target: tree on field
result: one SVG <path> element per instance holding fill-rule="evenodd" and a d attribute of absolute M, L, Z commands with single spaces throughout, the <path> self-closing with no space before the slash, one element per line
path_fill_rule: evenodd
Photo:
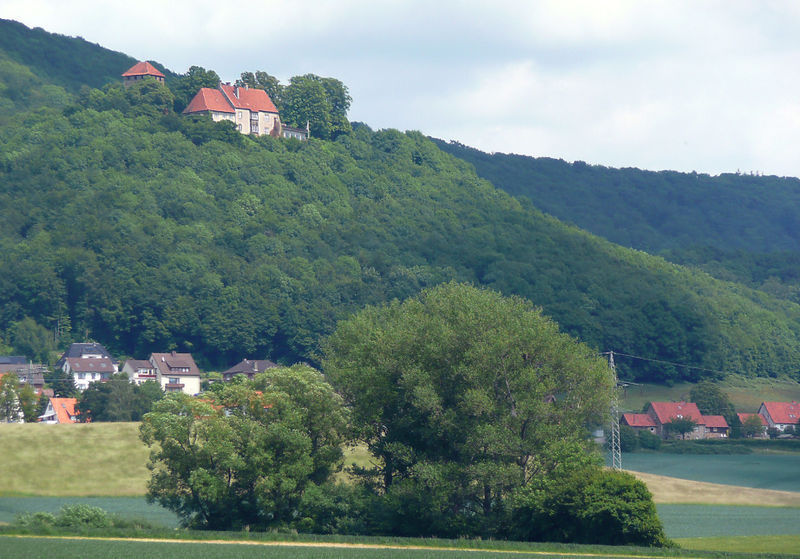
<path fill-rule="evenodd" d="M 496 292 L 451 282 L 425 291 L 415 298 L 381 307 L 369 307 L 339 324 L 325 346 L 324 370 L 352 408 L 355 436 L 367 445 L 378 465 L 365 473 L 385 497 L 397 529 L 408 535 L 432 535 L 493 534 L 511 492 L 550 472 L 556 465 L 545 457 L 557 441 L 571 441 L 584 449 L 587 423 L 598 423 L 609 403 L 613 380 L 607 365 L 591 349 L 563 333 L 532 304 L 518 297 L 506 298 Z"/>
<path fill-rule="evenodd" d="M 724 416 L 729 425 L 733 423 L 736 416 L 735 409 L 727 394 L 723 391 L 714 383 L 708 381 L 704 381 L 695 385 L 690 392 L 690 400 L 696 404 L 702 415 L 720 415 Z"/>
<path fill-rule="evenodd" d="M 331 400 L 324 404 L 334 416 L 344 417 L 339 396 L 322 386 L 325 382 L 320 374 L 297 374 L 271 370 L 266 375 L 264 391 L 256 391 L 245 383 L 223 386 L 201 399 L 182 394 L 171 394 L 155 404 L 152 412 L 145 415 L 140 431 L 141 439 L 149 446 L 154 446 L 149 463 L 153 473 L 148 483 L 148 498 L 177 513 L 185 525 L 213 529 L 263 529 L 288 523 L 296 517 L 303 493 L 314 477 L 333 471 L 341 455 L 325 445 L 314 448 L 314 438 L 324 432 L 329 442 L 336 438 L 331 427 L 321 427 L 316 421 L 327 421 L 304 407 L 298 396 L 302 389 Z M 289 386 L 297 376 L 303 379 L 304 387 Z"/>
<path fill-rule="evenodd" d="M 691 433 L 697 425 L 695 421 L 687 417 L 673 417 L 669 422 L 664 424 L 664 428 L 670 433 L 678 435 L 682 439 L 684 439 L 686 434 Z"/>

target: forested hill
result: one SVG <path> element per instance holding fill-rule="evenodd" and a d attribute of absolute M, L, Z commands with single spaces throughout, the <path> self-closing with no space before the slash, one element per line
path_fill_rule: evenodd
<path fill-rule="evenodd" d="M 719 278 L 742 283 L 781 298 L 800 303 L 800 179 L 740 174 L 709 175 L 668 171 L 654 172 L 630 168 L 616 169 L 577 162 L 571 164 L 559 159 L 498 153 L 489 154 L 456 142 L 434 140 L 441 149 L 474 165 L 478 175 L 511 194 L 529 198 L 542 211 L 619 244 L 661 255 L 674 262 L 698 267 Z"/>
<path fill-rule="evenodd" d="M 766 375 L 796 374 L 800 355 L 800 308 L 608 242 L 561 223 L 477 177 L 470 166 L 446 154 L 421 134 L 371 130 L 362 124 L 334 140 L 301 142 L 241 136 L 228 125 L 182 117 L 171 112 L 171 96 L 162 87 L 143 83 L 124 91 L 120 86 L 85 91 L 64 106 L 24 111 L 0 129 L 0 252 L 4 266 L 0 279 L 0 326 L 5 343 L 61 324 L 63 341 L 97 339 L 119 354 L 144 357 L 153 350 L 190 350 L 208 366 L 225 367 L 245 357 L 315 361 L 319 341 L 342 318 L 362 307 L 412 295 L 422 288 L 455 278 L 530 298 L 569 331 L 595 347 L 720 370 Z M 653 380 L 696 378 L 708 373 L 649 362 L 621 361 L 622 376 Z"/>

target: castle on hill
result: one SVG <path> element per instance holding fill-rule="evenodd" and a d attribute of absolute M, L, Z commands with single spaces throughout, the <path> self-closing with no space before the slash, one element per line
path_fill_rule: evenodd
<path fill-rule="evenodd" d="M 268 135 L 276 137 L 296 138 L 305 141 L 309 135 L 308 123 L 305 129 L 287 126 L 281 122 L 278 110 L 266 92 L 262 90 L 220 83 L 217 88 L 201 88 L 182 112 L 187 115 L 196 114 L 200 115 L 207 114 L 216 122 L 226 120 L 234 123 L 239 133 L 263 136 Z M 163 84 L 165 75 L 147 61 L 138 63 L 122 74 L 123 84 L 127 87 L 148 76 Z"/>

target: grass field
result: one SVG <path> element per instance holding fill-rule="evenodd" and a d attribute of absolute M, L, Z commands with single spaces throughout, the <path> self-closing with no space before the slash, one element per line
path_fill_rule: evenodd
<path fill-rule="evenodd" d="M 679 539 L 675 542 L 685 549 L 710 550 L 725 552 L 763 553 L 785 554 L 800 553 L 800 535 L 777 535 L 773 536 L 712 537 Z"/>
<path fill-rule="evenodd" d="M 762 401 L 800 401 L 800 383 L 791 380 L 760 378 L 748 378 L 732 375 L 719 383 L 720 388 L 727 394 L 738 412 L 756 412 Z M 679 383 L 670 387 L 662 385 L 646 384 L 627 387 L 623 396 L 622 409 L 626 411 L 641 411 L 646 403 L 652 401 L 673 401 L 686 400 L 693 385 L 689 383 Z"/>
<path fill-rule="evenodd" d="M 659 504 L 657 510 L 669 538 L 727 537 L 792 535 L 800 537 L 800 508 L 789 508 L 746 506 L 675 505 Z"/>
<path fill-rule="evenodd" d="M 56 425 L 34 424 L 4 424 L 0 425 L 0 439 L 2 446 L 0 465 L 4 475 L 0 477 L 0 495 L 80 496 L 103 495 L 123 496 L 144 494 L 149 473 L 146 467 L 149 451 L 138 439 L 138 423 L 109 423 Z"/>

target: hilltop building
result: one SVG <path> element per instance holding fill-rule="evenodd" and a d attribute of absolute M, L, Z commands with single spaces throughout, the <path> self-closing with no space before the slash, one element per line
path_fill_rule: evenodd
<path fill-rule="evenodd" d="M 278 111 L 266 91 L 233 85 L 220 83 L 217 89 L 202 87 L 184 110 L 182 114 L 208 114 L 216 122 L 226 120 L 234 123 L 238 131 L 242 133 L 262 136 L 289 137 L 306 140 L 309 134 L 309 129 L 289 127 L 281 123 Z"/>
<path fill-rule="evenodd" d="M 123 85 L 127 87 L 145 78 L 150 77 L 159 82 L 164 83 L 165 78 L 164 74 L 157 69 L 150 63 L 146 61 L 139 62 L 122 74 L 123 81 Z"/>

